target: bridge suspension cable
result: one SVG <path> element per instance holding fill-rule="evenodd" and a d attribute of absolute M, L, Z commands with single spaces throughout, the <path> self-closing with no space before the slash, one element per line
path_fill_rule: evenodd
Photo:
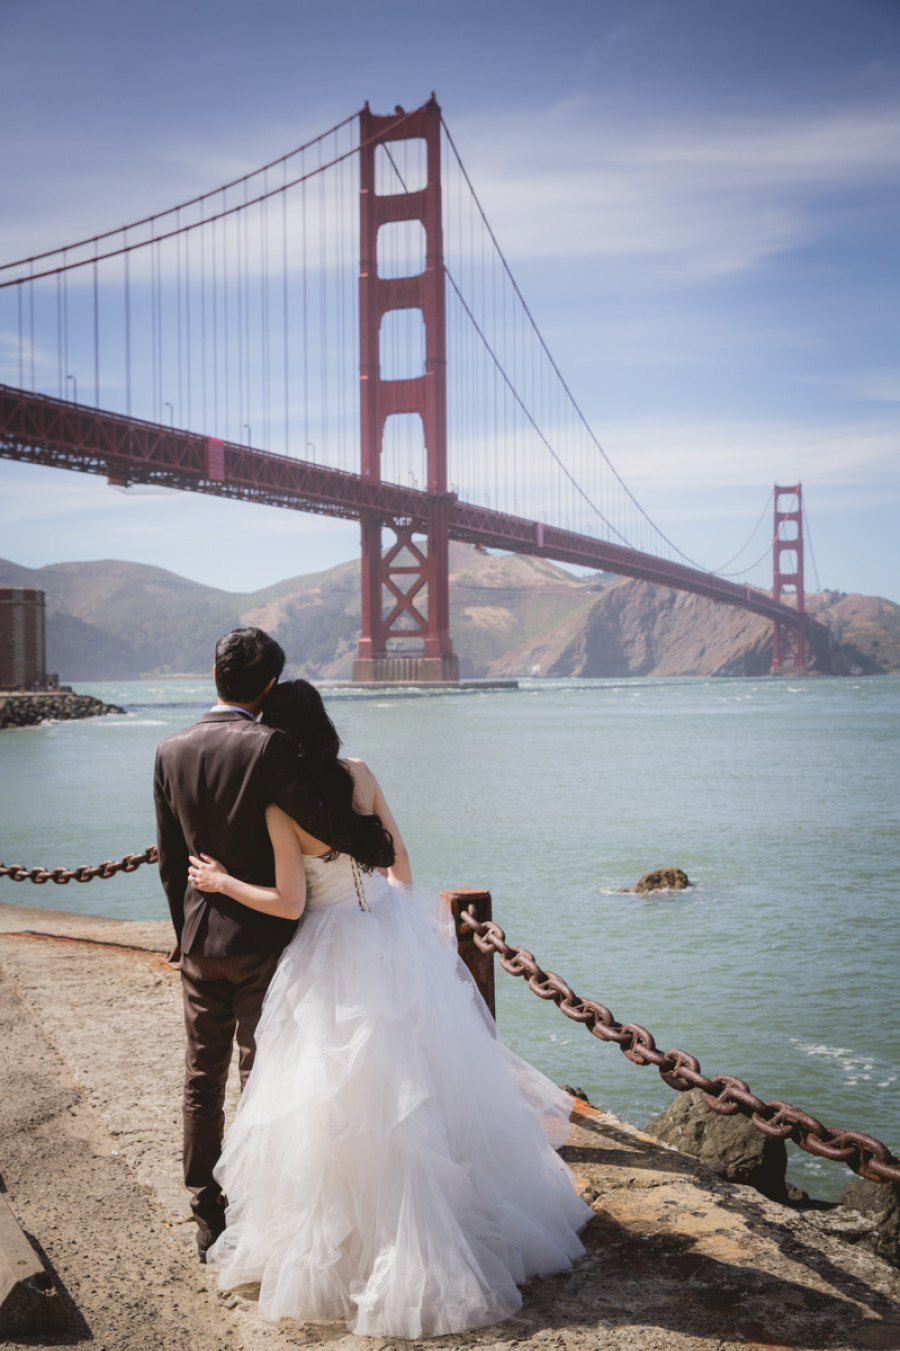
<path fill-rule="evenodd" d="M 542 443 L 556 462 L 575 490 L 615 536 L 627 545 L 629 542 L 603 514 L 570 472 L 532 415 L 477 320 L 454 276 L 445 262 L 444 273 L 447 280 L 510 395 Z M 409 192 L 406 176 L 400 170 L 390 144 L 384 146 L 386 156 L 404 192 Z M 442 118 L 442 125 L 446 133 L 446 126 Z"/>
<path fill-rule="evenodd" d="M 737 603 L 759 604 L 746 587 L 708 586 L 717 574 L 690 560 L 653 521 L 610 460 L 573 395 L 509 266 L 439 109 L 432 98 L 445 172 L 423 171 L 422 109 L 376 120 L 382 132 L 362 141 L 356 114 L 251 173 L 130 224 L 0 266 L 0 383 L 77 411 L 91 399 L 112 421 L 93 420 L 94 450 L 80 421 L 69 424 L 66 446 L 31 447 L 28 427 L 0 446 L 0 454 L 106 473 L 113 482 L 168 482 L 190 437 L 208 438 L 308 462 L 360 478 L 360 151 L 374 161 L 374 197 L 399 196 L 395 207 L 381 203 L 374 257 L 365 259 L 367 286 L 389 280 L 394 303 L 382 310 L 376 350 L 386 414 L 377 455 L 366 470 L 369 480 L 428 495 L 423 422 L 415 390 L 428 381 L 420 277 L 442 271 L 441 324 L 446 300 L 448 487 L 456 494 L 454 538 L 540 552 L 567 562 L 682 583 Z M 172 465 L 136 469 L 130 446 L 152 426 L 180 436 Z M 398 492 L 396 517 L 418 531 L 431 506 Z M 442 229 L 426 237 L 421 211 L 426 190 L 443 204 Z M 204 475 L 198 490 L 252 496 L 254 485 L 221 480 L 213 490 Z M 348 514 L 343 488 L 340 503 L 305 499 L 300 509 Z M 121 438 L 118 462 L 106 437 Z M 131 442 L 122 428 L 123 416 L 135 426 Z"/>
<path fill-rule="evenodd" d="M 11 269 L 33 264 L 43 259 L 96 245 L 103 240 L 127 233 L 146 226 L 153 226 L 157 221 L 173 215 L 177 217 L 188 208 L 201 205 L 226 193 L 234 188 L 243 186 L 245 190 L 244 206 L 253 204 L 246 197 L 246 184 L 280 165 L 286 166 L 291 160 L 316 146 L 357 120 L 358 113 L 354 113 L 325 132 L 255 170 L 225 183 L 214 189 L 186 200 L 174 206 L 119 227 L 108 230 L 64 246 L 58 247 L 0 265 L 0 273 Z M 20 281 L 34 281 L 41 273 L 0 281 L 0 285 L 8 286 Z M 68 265 L 69 269 L 79 267 L 97 260 L 94 256 Z M 166 236 L 154 234 L 151 238 L 133 246 L 140 247 Z M 204 214 L 194 225 L 202 225 L 215 218 Z M 274 195 L 293 184 L 285 183 L 267 195 Z"/>
<path fill-rule="evenodd" d="M 25 388 L 157 422 L 354 470 L 358 468 L 357 368 L 356 364 L 358 241 L 358 118 L 356 114 L 276 160 L 176 206 L 65 246 L 0 266 L 0 335 L 5 327 L 10 342 L 1 379 Z"/>
<path fill-rule="evenodd" d="M 735 554 L 719 567 L 711 570 L 716 575 L 728 577 L 742 576 L 753 570 L 762 559 L 758 559 L 748 567 L 731 573 L 726 571 L 749 547 L 760 528 L 766 516 L 771 509 L 774 492 L 774 488 L 769 494 L 760 515 L 747 538 Z M 771 550 L 771 537 L 767 542 L 766 549 Z"/>
<path fill-rule="evenodd" d="M 222 206 L 219 210 L 183 225 L 179 224 L 160 233 L 154 229 L 149 237 L 70 261 L 66 256 L 75 249 L 84 248 L 116 235 L 122 236 L 126 241 L 130 231 L 149 225 L 154 228 L 156 222 L 172 215 L 178 216 L 186 207 L 205 203 L 212 198 L 225 195 L 228 191 L 268 172 L 268 166 L 254 172 L 181 205 L 71 245 L 64 246 L 11 263 L 0 265 L 0 274 L 16 267 L 33 266 L 34 261 L 63 254 L 63 262 L 57 266 L 0 279 L 0 290 L 37 281 L 47 277 L 65 274 L 96 263 L 138 251 L 216 223 L 283 194 L 287 190 L 319 176 L 350 158 L 358 156 L 360 145 L 356 143 L 343 152 L 305 172 L 272 188 L 267 187 L 255 196 L 228 207 Z M 321 147 L 324 138 L 355 122 L 356 114 L 328 132 L 276 161 L 272 164 L 283 163 L 315 146 Z"/>
<path fill-rule="evenodd" d="M 626 527 L 611 522 L 611 513 L 595 502 L 596 492 L 587 492 L 578 475 L 566 467 L 565 458 L 579 459 L 579 448 L 573 445 L 569 419 L 562 417 L 564 403 L 584 430 L 595 453 L 644 527 L 648 527 L 679 560 L 702 571 L 710 571 L 691 559 L 656 525 L 618 472 L 594 432 L 558 366 L 512 272 L 444 119 L 441 124 L 454 163 L 468 193 L 519 310 L 522 323 L 527 326 L 537 343 L 546 370 L 536 372 L 534 355 L 518 350 L 515 335 L 512 342 L 512 363 L 506 362 L 498 355 L 496 347 L 502 345 L 502 340 L 508 329 L 505 292 L 501 299 L 502 313 L 497 317 L 497 297 L 493 290 L 490 308 L 485 305 L 487 284 L 485 274 L 486 265 L 483 253 L 480 262 L 480 291 L 486 318 L 492 318 L 501 338 L 501 344 L 492 342 L 485 331 L 489 323 L 479 323 L 448 263 L 446 268 L 449 283 L 464 307 L 467 316 L 502 380 L 575 491 L 598 518 L 617 538 L 633 547 L 642 547 Z M 560 452 L 552 444 L 551 438 L 540 424 L 544 422 L 528 406 L 507 366 L 511 364 L 532 377 L 531 393 L 551 404 L 557 421 L 563 424 L 559 436 L 563 444 Z M 549 393 L 543 387 L 555 379 L 557 388 Z M 471 228 L 467 242 L 469 254 L 474 250 Z M 587 468 L 581 455 L 582 468 Z"/>
<path fill-rule="evenodd" d="M 804 503 L 802 507 L 803 520 L 804 540 L 808 546 L 813 567 L 813 572 L 815 579 L 816 591 L 821 592 L 822 588 L 817 568 L 810 529 L 808 514 Z"/>

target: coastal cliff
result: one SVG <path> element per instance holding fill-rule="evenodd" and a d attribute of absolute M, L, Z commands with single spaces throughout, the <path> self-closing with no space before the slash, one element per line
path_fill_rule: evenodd
<path fill-rule="evenodd" d="M 630 676 L 768 676 L 773 658 L 773 624 L 761 616 L 728 607 L 699 596 L 634 580 L 623 580 L 606 587 L 574 624 L 567 620 L 490 664 L 488 673 L 496 676 L 529 672 L 551 676 L 625 677 Z M 848 622 L 836 624 L 832 638 L 810 629 L 807 642 L 809 670 L 828 675 L 872 674 L 900 668 L 900 608 L 875 598 L 853 597 L 854 613 L 868 617 L 866 633 Z M 810 612 L 824 623 L 830 623 L 835 606 L 827 597 L 808 597 Z M 891 621 L 895 621 L 896 638 L 892 637 Z"/>

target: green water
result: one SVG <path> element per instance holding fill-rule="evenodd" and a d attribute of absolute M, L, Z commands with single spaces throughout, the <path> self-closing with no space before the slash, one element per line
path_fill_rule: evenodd
<path fill-rule="evenodd" d="M 900 1003 L 896 994 L 899 945 L 896 893 L 900 874 L 900 678 L 863 680 L 530 681 L 514 692 L 393 696 L 336 692 L 328 699 L 348 752 L 368 759 L 382 782 L 411 850 L 417 881 L 436 888 L 471 884 L 492 890 L 496 921 L 578 991 L 607 1003 L 619 1020 L 644 1023 L 664 1050 L 677 1045 L 696 1054 L 705 1073 L 731 1072 L 763 1097 L 787 1099 L 832 1125 L 865 1129 L 900 1152 Z M 155 746 L 168 732 L 195 720 L 213 698 L 211 686 L 177 681 L 78 687 L 127 708 L 126 716 L 3 733 L 0 742 L 3 861 L 73 866 L 141 849 L 155 839 L 150 784 Z M 558 1081 L 580 1085 L 595 1101 L 640 1126 L 673 1098 L 654 1070 L 633 1065 L 498 970 L 498 1020 L 505 1039 Z M 0 880 L 0 899 L 137 918 L 167 915 L 153 868 L 106 882 L 41 888 Z M 846 1169 L 792 1151 L 791 1178 L 818 1196 L 835 1197 L 849 1176 Z M 642 898 L 620 894 L 646 870 L 669 863 L 683 867 L 696 885 L 686 894 Z"/>

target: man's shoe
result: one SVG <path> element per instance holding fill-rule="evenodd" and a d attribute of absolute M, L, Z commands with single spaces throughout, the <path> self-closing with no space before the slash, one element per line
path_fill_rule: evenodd
<path fill-rule="evenodd" d="M 201 1226 L 197 1241 L 198 1257 L 201 1264 L 206 1264 L 207 1260 L 207 1253 L 209 1249 L 217 1240 L 224 1231 L 224 1226 L 216 1231 L 205 1226 Z"/>

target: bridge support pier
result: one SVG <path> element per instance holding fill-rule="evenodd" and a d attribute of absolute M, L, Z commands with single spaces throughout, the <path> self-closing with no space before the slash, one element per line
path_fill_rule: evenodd
<path fill-rule="evenodd" d="M 360 347 L 361 475 L 372 481 L 381 480 L 381 457 L 385 423 L 391 415 L 417 414 L 421 418 L 426 457 L 427 505 L 421 520 L 362 517 L 362 597 L 361 634 L 353 670 L 353 681 L 458 682 L 458 664 L 449 634 L 449 508 L 454 496 L 447 491 L 445 298 L 441 195 L 441 123 L 439 107 L 433 95 L 427 104 L 411 113 L 376 116 L 366 107 L 360 115 Z M 380 352 L 381 322 L 388 311 L 413 309 L 421 313 L 425 331 L 425 373 L 397 379 L 382 378 Z M 425 234 L 425 271 L 405 276 L 378 276 L 378 231 L 383 225 L 418 220 Z M 388 148 L 391 141 L 424 140 L 427 166 L 425 187 L 409 191 Z M 376 149 L 383 146 L 403 191 L 376 193 Z M 382 547 L 383 526 L 391 527 L 397 539 L 385 552 Z"/>
<path fill-rule="evenodd" d="M 425 684 L 439 683 L 457 685 L 459 681 L 458 659 L 453 654 L 444 658 L 430 658 L 414 654 L 404 654 L 400 652 L 389 652 L 370 658 L 356 658 L 353 663 L 352 678 L 354 683 Z"/>

